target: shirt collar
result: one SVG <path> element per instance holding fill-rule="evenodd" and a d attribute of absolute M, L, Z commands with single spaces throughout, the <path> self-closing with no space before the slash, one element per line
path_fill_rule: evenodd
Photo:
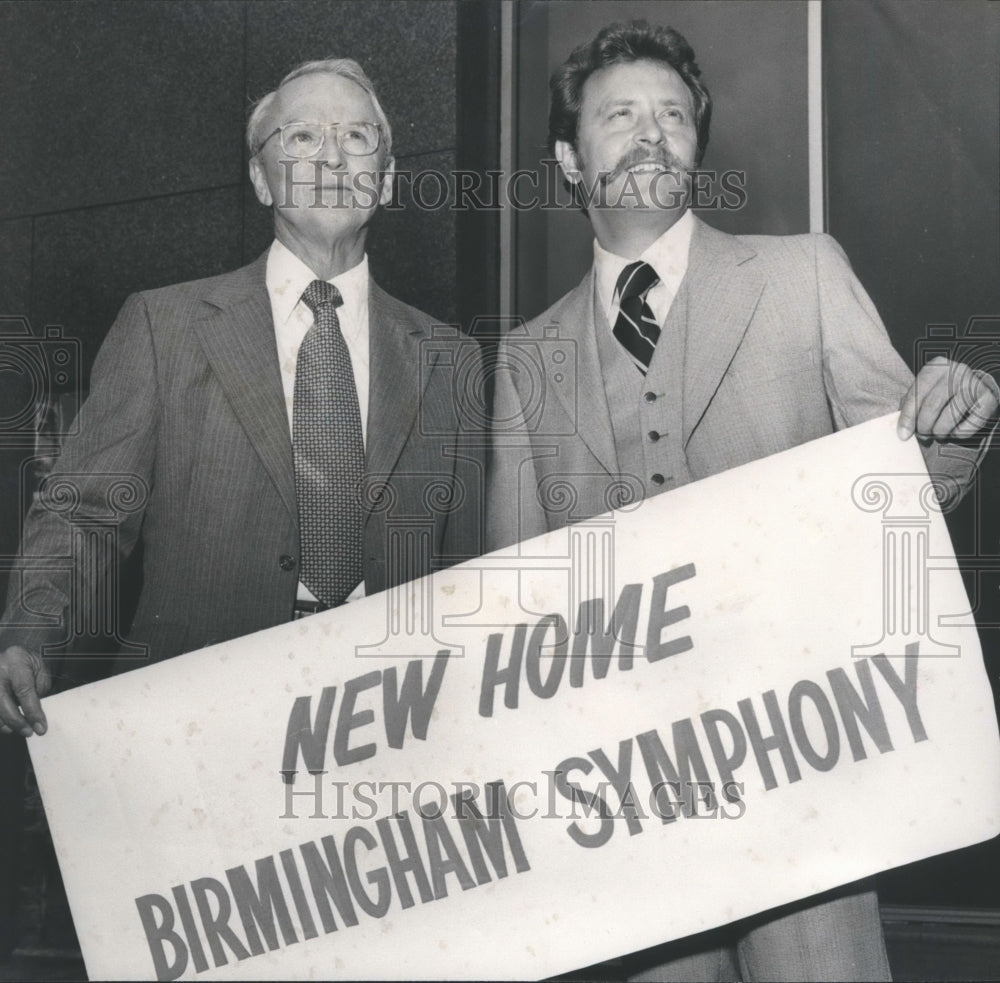
<path fill-rule="evenodd" d="M 289 321 L 306 287 L 318 277 L 305 263 L 276 238 L 272 243 L 268 254 L 265 278 L 276 318 L 281 325 Z M 356 312 L 366 309 L 368 300 L 368 254 L 364 254 L 361 261 L 355 267 L 327 281 L 337 286 L 344 300 L 344 307 L 349 311 Z"/>
<path fill-rule="evenodd" d="M 686 272 L 691 241 L 694 229 L 694 216 L 688 209 L 681 218 L 650 245 L 638 258 L 650 264 L 656 271 L 661 281 L 670 291 L 670 296 L 675 296 Z M 604 249 L 595 238 L 594 243 L 594 266 L 599 300 L 609 319 L 614 305 L 614 293 L 618 278 L 625 266 L 634 261 L 619 256 Z"/>

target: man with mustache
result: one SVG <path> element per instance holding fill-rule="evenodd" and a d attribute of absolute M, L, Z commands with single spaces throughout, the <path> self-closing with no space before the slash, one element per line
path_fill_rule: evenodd
<path fill-rule="evenodd" d="M 708 141 L 711 101 L 687 41 L 675 30 L 635 22 L 610 26 L 576 50 L 552 75 L 549 141 L 565 176 L 579 195 L 594 229 L 594 265 L 580 285 L 526 327 L 526 335 L 501 342 L 496 379 L 494 459 L 488 494 L 488 540 L 494 550 L 900 409 L 899 437 L 920 435 L 929 470 L 968 485 L 984 441 L 967 440 L 993 419 L 999 403 L 992 380 L 970 369 L 936 359 L 915 380 L 893 348 L 873 306 L 836 243 L 827 236 L 730 236 L 713 229 L 687 210 L 687 174 L 701 162 Z M 698 936 L 635 954 L 625 962 L 631 978 L 641 980 L 889 980 L 876 896 L 870 884 L 856 884 Z M 575 346 L 577 382 L 570 393 L 559 365 L 525 367 L 533 339 L 544 358 L 554 330 Z M 664 887 L 664 922 L 684 895 Z M 571 483 L 574 496 L 545 492 Z"/>
<path fill-rule="evenodd" d="M 106 516 L 115 481 L 134 485 L 137 505 L 116 528 L 118 549 L 126 555 L 142 535 L 144 584 L 128 640 L 149 656 L 119 662 L 128 669 L 279 624 L 393 586 L 481 552 L 479 505 L 482 479 L 475 452 L 457 453 L 457 407 L 449 371 L 423 362 L 433 320 L 385 293 L 370 277 L 365 247 L 371 219 L 390 198 L 394 166 L 390 125 L 365 72 L 350 58 L 301 64 L 255 106 L 247 127 L 250 175 L 258 200 L 273 211 L 275 238 L 268 251 L 248 267 L 223 275 L 130 296 L 95 362 L 90 396 L 80 412 L 78 435 L 67 442 L 50 483 L 77 489 L 76 521 Z M 0 635 L 0 733 L 43 734 L 47 723 L 38 699 L 51 685 L 45 650 L 58 650 L 74 624 L 92 624 L 94 606 L 107 602 L 106 570 L 94 571 L 81 594 L 64 564 L 37 562 L 37 558 L 68 557 L 73 529 L 63 512 L 36 502 L 24 523 L 22 567 L 14 572 Z M 433 347 L 443 366 L 451 355 L 438 336 Z M 426 492 L 432 482 L 439 508 L 430 507 Z"/>

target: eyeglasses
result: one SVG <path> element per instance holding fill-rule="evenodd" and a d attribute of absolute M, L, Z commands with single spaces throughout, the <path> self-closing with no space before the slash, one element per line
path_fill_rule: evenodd
<path fill-rule="evenodd" d="M 338 147 L 343 153 L 353 156 L 362 156 L 374 153 L 380 142 L 380 130 L 379 125 L 367 122 L 333 123 L 318 123 L 295 121 L 279 126 L 265 138 L 258 147 L 257 154 L 274 135 L 279 134 L 283 151 L 290 157 L 299 159 L 313 157 L 320 153 L 324 147 L 326 130 L 332 130 Z"/>

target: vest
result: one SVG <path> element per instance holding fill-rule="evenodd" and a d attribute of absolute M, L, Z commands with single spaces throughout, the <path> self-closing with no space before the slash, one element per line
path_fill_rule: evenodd
<path fill-rule="evenodd" d="M 623 485 L 623 504 L 676 488 L 691 481 L 683 446 L 682 421 L 683 372 L 687 321 L 687 281 L 686 277 L 670 308 L 646 376 L 641 374 L 615 338 L 604 311 L 600 309 L 594 292 L 596 344 L 613 431 L 619 472 Z"/>

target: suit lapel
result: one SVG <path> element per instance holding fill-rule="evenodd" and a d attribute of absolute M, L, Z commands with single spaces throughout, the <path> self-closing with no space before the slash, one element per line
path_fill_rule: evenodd
<path fill-rule="evenodd" d="M 558 332 L 557 339 L 542 338 L 541 358 L 546 376 L 545 397 L 554 392 L 571 420 L 575 421 L 578 435 L 609 474 L 617 474 L 619 470 L 611 418 L 606 395 L 595 332 L 610 329 L 603 314 L 597 312 L 594 275 L 592 270 L 577 287 L 567 295 L 543 330 L 556 325 Z M 576 366 L 575 374 L 566 372 L 566 363 L 550 358 L 554 345 L 574 347 L 575 351 L 569 353 Z"/>
<path fill-rule="evenodd" d="M 386 476 L 392 472 L 414 424 L 422 391 L 429 377 L 428 367 L 421 364 L 422 340 L 428 336 L 424 326 L 411 310 L 384 292 L 372 280 L 369 297 L 370 380 L 366 471 L 373 476 Z"/>
<path fill-rule="evenodd" d="M 739 240 L 697 221 L 692 241 L 685 285 L 687 289 L 687 320 L 684 383 L 684 441 L 686 445 L 705 412 L 729 367 L 753 316 L 764 287 L 765 278 L 754 258 L 754 251 Z"/>
<path fill-rule="evenodd" d="M 193 324 L 193 328 L 232 408 L 291 515 L 297 516 L 292 450 L 276 348 L 271 307 L 265 283 L 266 254 L 254 263 L 236 272 L 204 298 L 214 309 Z"/>

